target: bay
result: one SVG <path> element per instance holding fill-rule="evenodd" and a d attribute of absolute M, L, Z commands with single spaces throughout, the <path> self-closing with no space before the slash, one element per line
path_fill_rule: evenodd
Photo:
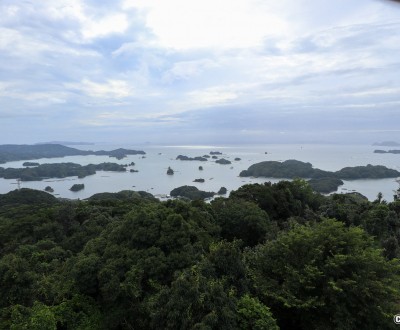
<path fill-rule="evenodd" d="M 377 147 L 361 145 L 320 145 L 316 144 L 302 145 L 296 144 L 286 145 L 267 145 L 246 146 L 242 145 L 208 146 L 169 146 L 101 145 L 79 146 L 81 150 L 111 150 L 121 147 L 129 149 L 144 150 L 147 155 L 131 155 L 121 160 L 104 156 L 72 156 L 60 158 L 44 159 L 35 160 L 35 162 L 46 163 L 75 162 L 84 165 L 105 162 L 113 162 L 121 164 L 129 164 L 134 161 L 135 166 L 129 167 L 126 173 L 107 172 L 99 171 L 94 175 L 80 179 L 73 177 L 62 179 L 52 179 L 40 181 L 21 182 L 20 187 L 42 190 L 47 186 L 51 186 L 55 190 L 54 195 L 65 198 L 78 199 L 84 199 L 100 192 L 115 192 L 126 190 L 146 191 L 160 197 L 168 195 L 173 188 L 184 185 L 192 185 L 206 191 L 217 191 L 223 186 L 227 188 L 228 192 L 248 183 L 278 182 L 280 179 L 266 178 L 239 178 L 239 173 L 255 163 L 267 160 L 281 161 L 293 159 L 312 163 L 315 168 L 331 171 L 335 171 L 348 166 L 383 165 L 400 171 L 400 155 L 390 154 L 376 154 L 372 151 Z M 339 188 L 338 193 L 355 191 L 359 192 L 371 200 L 375 199 L 378 192 L 382 192 L 384 197 L 388 202 L 393 200 L 393 191 L 399 187 L 394 178 L 390 179 L 345 181 L 344 185 Z M 227 165 L 220 165 L 210 158 L 207 162 L 175 160 L 178 155 L 184 155 L 190 157 L 203 156 L 211 151 L 218 151 L 223 153 L 217 157 L 230 160 L 233 164 Z M 0 179 L 0 193 L 5 193 L 17 188 L 16 180 Z M 75 183 L 85 183 L 85 189 L 78 192 L 72 192 L 68 189 Z M 0 166 L 18 168 L 23 167 L 24 161 L 7 162 Z M 171 176 L 166 174 L 169 166 L 176 172 Z M 205 183 L 196 183 L 192 181 L 199 178 L 205 179 Z M 140 171 L 136 173 L 128 172 L 131 168 Z M 199 166 L 203 166 L 203 171 L 199 171 Z M 242 158 L 236 162 L 234 158 Z"/>

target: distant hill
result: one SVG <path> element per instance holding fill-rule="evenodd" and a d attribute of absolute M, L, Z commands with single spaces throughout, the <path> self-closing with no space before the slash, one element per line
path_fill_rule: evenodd
<path fill-rule="evenodd" d="M 93 151 L 89 150 L 87 151 L 65 146 L 60 144 L 51 144 L 21 145 L 16 145 L 12 144 L 4 145 L 0 145 L 0 163 L 3 163 L 11 161 L 30 160 L 44 158 L 52 158 L 81 155 L 106 155 L 120 159 L 125 157 L 128 155 L 145 154 L 144 151 L 131 150 L 122 148 L 110 151 L 106 151 L 102 150 L 98 151 Z"/>
<path fill-rule="evenodd" d="M 94 143 L 88 142 L 82 142 L 64 141 L 51 141 L 47 142 L 43 142 L 35 143 L 34 145 L 52 144 L 57 144 L 69 146 L 67 145 L 94 145 Z"/>
<path fill-rule="evenodd" d="M 23 189 L 11 191 L 5 194 L 0 194 L 0 207 L 5 205 L 20 204 L 30 204 L 34 205 L 43 204 L 55 204 L 58 202 L 57 198 L 50 194 L 46 192 L 25 188 L 21 188 Z"/>

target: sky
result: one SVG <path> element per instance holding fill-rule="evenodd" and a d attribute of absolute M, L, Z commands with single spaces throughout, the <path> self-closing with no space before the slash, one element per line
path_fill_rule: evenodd
<path fill-rule="evenodd" d="M 376 141 L 391 140 L 400 142 L 400 6 L 384 0 L 201 0 L 118 0 L 114 1 L 94 0 L 1 0 L 0 5 L 0 143 L 32 143 L 48 141 L 85 141 L 98 143 L 161 144 L 344 143 L 370 144 Z"/>

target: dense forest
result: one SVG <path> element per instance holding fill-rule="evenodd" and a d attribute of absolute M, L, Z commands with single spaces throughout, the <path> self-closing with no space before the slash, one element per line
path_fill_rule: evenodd
<path fill-rule="evenodd" d="M 148 193 L 128 191 L 98 194 L 84 201 L 59 200 L 48 193 L 26 189 L 18 190 L 0 196 L 0 329 L 285 329 L 396 329 L 392 315 L 400 313 L 400 247 L 400 201 L 388 202 L 379 194 L 373 203 L 357 193 L 323 196 L 313 191 L 306 181 L 296 179 L 291 182 L 246 185 L 231 193 L 230 198 L 217 198 L 211 202 L 174 200 L 160 202 Z"/>

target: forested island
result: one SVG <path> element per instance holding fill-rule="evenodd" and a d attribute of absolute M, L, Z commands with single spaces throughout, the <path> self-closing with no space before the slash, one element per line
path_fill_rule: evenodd
<path fill-rule="evenodd" d="M 85 188 L 84 184 L 73 184 L 75 185 L 71 186 L 70 191 L 77 192 L 83 190 Z"/>
<path fill-rule="evenodd" d="M 387 153 L 396 154 L 400 154 L 400 150 L 389 150 L 387 151 L 378 149 L 373 151 L 375 152 L 373 153 L 381 153 L 379 154 Z"/>
<path fill-rule="evenodd" d="M 211 202 L 174 200 L 161 202 L 145 192 L 128 192 L 98 194 L 85 201 L 60 200 L 47 193 L 26 189 L 16 190 L 0 196 L 0 329 L 116 329 L 244 329 L 300 330 L 319 329 L 395 329 L 392 316 L 399 313 L 400 279 L 399 250 L 400 230 L 400 201 L 386 202 L 379 196 L 372 203 L 357 194 L 336 194 L 326 197 L 314 192 L 304 180 L 286 182 L 246 185 L 231 193 L 230 198 L 218 198 Z"/>
<path fill-rule="evenodd" d="M 394 178 L 400 176 L 400 172 L 380 165 L 369 165 L 363 166 L 347 167 L 335 172 L 326 171 L 313 168 L 312 164 L 294 160 L 288 160 L 283 162 L 273 161 L 266 161 L 251 165 L 248 169 L 241 172 L 240 177 L 259 177 L 282 178 L 300 178 L 311 179 L 310 184 L 316 191 L 326 193 L 336 191 L 339 186 L 343 184 L 342 180 L 373 179 Z"/>
<path fill-rule="evenodd" d="M 97 174 L 95 172 L 100 170 L 104 171 L 125 172 L 126 170 L 125 166 L 119 164 L 113 163 L 90 164 L 84 166 L 79 164 L 68 162 L 70 163 L 62 163 L 42 164 L 34 167 L 22 168 L 6 168 L 0 167 L 0 178 L 9 179 L 19 179 L 22 181 L 39 181 L 48 178 L 64 178 L 72 176 L 76 176 L 79 178 L 83 178 L 89 175 Z"/>
<path fill-rule="evenodd" d="M 178 160 L 187 161 L 207 161 L 207 158 L 205 157 L 198 156 L 194 157 L 190 157 L 182 155 L 178 155 L 176 159 Z"/>
<path fill-rule="evenodd" d="M 213 197 L 216 194 L 213 192 L 208 192 L 200 190 L 197 188 L 198 187 L 185 185 L 186 186 L 181 186 L 173 189 L 169 194 L 173 197 L 179 197 L 184 198 L 190 200 L 201 200 Z"/>
<path fill-rule="evenodd" d="M 104 155 L 121 159 L 129 155 L 137 155 L 139 154 L 144 155 L 145 151 L 130 150 L 121 148 L 110 151 L 106 151 L 102 150 L 98 151 L 86 151 L 58 144 L 49 144 L 27 145 L 16 145 L 10 144 L 8 145 L 0 145 L 0 163 L 5 163 L 10 161 L 29 160 L 44 158 L 53 158 L 69 156 L 101 155 L 104 156 Z"/>

